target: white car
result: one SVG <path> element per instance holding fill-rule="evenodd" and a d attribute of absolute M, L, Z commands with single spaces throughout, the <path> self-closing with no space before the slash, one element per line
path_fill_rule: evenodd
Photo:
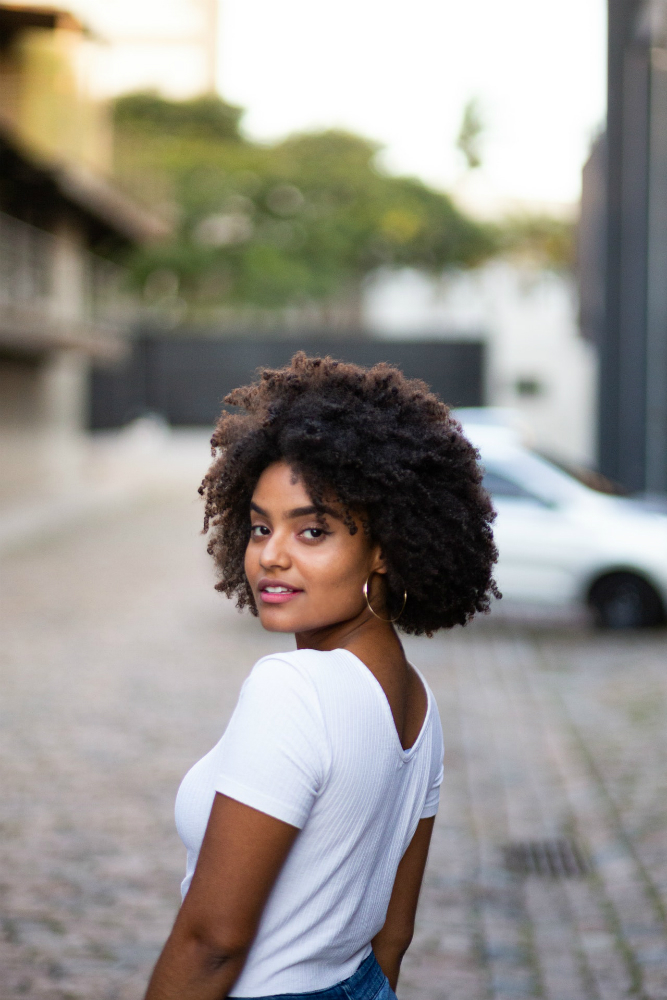
<path fill-rule="evenodd" d="M 653 626 L 664 623 L 667 604 L 667 515 L 644 508 L 639 501 L 598 492 L 522 445 L 519 435 L 511 427 L 477 421 L 484 418 L 475 411 L 458 411 L 466 435 L 479 450 L 485 473 L 484 484 L 492 497 L 497 516 L 493 529 L 500 556 L 495 576 L 505 599 L 558 606 L 584 604 L 592 609 L 599 624 L 614 628 Z"/>

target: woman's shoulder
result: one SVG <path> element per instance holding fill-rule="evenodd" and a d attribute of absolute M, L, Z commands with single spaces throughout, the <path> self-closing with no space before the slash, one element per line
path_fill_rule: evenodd
<path fill-rule="evenodd" d="M 250 728 L 255 732 L 261 731 L 265 736 L 278 722 L 280 727 L 288 719 L 297 724 L 300 730 L 312 731 L 312 735 L 321 728 L 322 716 L 319 691 L 311 675 L 309 658 L 302 655 L 300 650 L 267 654 L 255 663 L 242 686 L 230 726 L 233 730 Z"/>
<path fill-rule="evenodd" d="M 256 661 L 249 676 L 258 675 L 262 676 L 275 673 L 295 676 L 299 675 L 304 676 L 316 673 L 329 665 L 337 650 L 329 652 L 307 648 L 267 654 Z"/>
<path fill-rule="evenodd" d="M 244 684 L 244 688 L 278 688 L 282 690 L 297 689 L 313 689 L 319 687 L 318 680 L 331 672 L 336 651 L 327 652 L 310 649 L 301 649 L 282 652 L 270 653 L 259 659 L 254 665 Z"/>
<path fill-rule="evenodd" d="M 272 695 L 281 700 L 294 696 L 303 700 L 314 699 L 321 705 L 332 700 L 337 701 L 344 691 L 354 685 L 356 670 L 342 650 L 323 651 L 311 649 L 301 649 L 268 654 L 255 663 L 243 687 L 244 692 L 261 692 L 264 698 Z"/>

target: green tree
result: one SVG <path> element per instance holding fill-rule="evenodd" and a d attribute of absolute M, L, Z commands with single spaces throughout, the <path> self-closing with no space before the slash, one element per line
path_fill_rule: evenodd
<path fill-rule="evenodd" d="M 173 236 L 162 244 L 140 250 L 131 261 L 134 284 L 157 292 L 178 282 L 180 296 L 194 314 L 224 305 L 235 306 L 250 304 L 268 308 L 340 301 L 358 294 L 365 276 L 380 266 L 414 266 L 436 273 L 448 266 L 474 266 L 496 250 L 495 233 L 458 211 L 448 196 L 415 179 L 391 176 L 376 165 L 379 146 L 361 137 L 337 130 L 295 136 L 269 146 L 250 142 L 241 135 L 239 110 L 212 96 L 184 102 L 167 101 L 154 95 L 131 95 L 116 102 L 116 174 L 121 185 L 156 209 L 170 212 L 174 222 Z"/>

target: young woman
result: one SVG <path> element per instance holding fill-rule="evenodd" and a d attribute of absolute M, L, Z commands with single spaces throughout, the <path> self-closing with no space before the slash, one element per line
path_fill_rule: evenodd
<path fill-rule="evenodd" d="M 209 549 L 221 574 L 217 588 L 259 617 L 266 630 L 295 634 L 297 650 L 264 657 L 252 668 L 223 739 L 186 775 L 177 797 L 177 826 L 188 852 L 182 907 L 149 984 L 146 1000 L 222 1000 L 227 997 L 338 1000 L 387 1000 L 394 997 L 401 961 L 410 942 L 442 778 L 442 735 L 434 698 L 418 671 L 407 661 L 396 631 L 430 635 L 488 609 L 495 552 L 490 525 L 493 515 L 473 449 L 444 405 L 420 383 L 383 364 L 370 369 L 297 354 L 286 369 L 264 372 L 258 383 L 235 391 L 225 400 L 241 411 L 223 414 L 211 441 L 217 456 L 200 489 L 206 500 L 205 527 L 214 526 Z"/>

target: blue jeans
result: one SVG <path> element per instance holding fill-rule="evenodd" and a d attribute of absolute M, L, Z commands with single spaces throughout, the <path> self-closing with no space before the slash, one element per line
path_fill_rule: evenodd
<path fill-rule="evenodd" d="M 396 996 L 380 967 L 372 951 L 351 977 L 327 989 L 305 993 L 295 994 L 283 994 L 260 998 L 252 998 L 252 1000 L 311 1000 L 369 1000 L 396 1000 Z M 232 996 L 227 1000 L 235 1000 Z"/>

